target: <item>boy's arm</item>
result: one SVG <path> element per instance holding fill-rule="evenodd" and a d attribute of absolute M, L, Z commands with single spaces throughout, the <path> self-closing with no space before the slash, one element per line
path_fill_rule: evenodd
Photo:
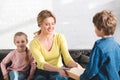
<path fill-rule="evenodd" d="M 101 51 L 99 48 L 95 47 L 94 47 L 91 53 L 89 65 L 88 63 L 88 66 L 84 72 L 80 77 L 81 80 L 88 80 L 92 78 L 98 73 L 99 69 L 100 65 L 99 67 L 100 63 L 100 59 Z"/>

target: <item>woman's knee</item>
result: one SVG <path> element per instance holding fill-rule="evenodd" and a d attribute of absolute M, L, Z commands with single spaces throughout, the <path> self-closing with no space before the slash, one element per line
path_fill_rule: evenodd
<path fill-rule="evenodd" d="M 41 75 L 36 75 L 34 78 L 34 80 L 49 80 L 47 78 Z"/>
<path fill-rule="evenodd" d="M 51 74 L 49 78 L 51 78 L 48 80 L 68 80 L 68 78 L 66 77 L 64 77 L 58 72 Z"/>

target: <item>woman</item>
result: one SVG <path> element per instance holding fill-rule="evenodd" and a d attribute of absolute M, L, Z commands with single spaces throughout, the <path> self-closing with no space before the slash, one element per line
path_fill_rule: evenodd
<path fill-rule="evenodd" d="M 44 10 L 42 11 L 38 14 L 37 21 L 39 28 L 42 28 L 37 32 L 35 34 L 35 38 L 31 41 L 29 46 L 33 56 L 37 63 L 37 69 L 35 77 L 35 80 L 67 80 L 67 79 L 66 75 L 67 76 L 65 72 L 65 69 L 69 69 L 67 68 L 63 68 L 64 64 L 63 66 L 62 57 L 63 59 L 63 60 L 67 67 L 82 67 L 74 61 L 70 55 L 68 51 L 67 44 L 65 39 L 63 35 L 59 33 L 56 33 L 54 32 L 56 20 L 55 16 L 49 11 L 48 10 Z"/>

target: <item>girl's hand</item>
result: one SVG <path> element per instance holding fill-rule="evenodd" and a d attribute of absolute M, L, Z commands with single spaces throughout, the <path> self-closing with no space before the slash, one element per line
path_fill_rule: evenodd
<path fill-rule="evenodd" d="M 4 80 L 9 80 L 9 78 L 8 74 L 6 74 L 2 77 L 4 77 Z"/>

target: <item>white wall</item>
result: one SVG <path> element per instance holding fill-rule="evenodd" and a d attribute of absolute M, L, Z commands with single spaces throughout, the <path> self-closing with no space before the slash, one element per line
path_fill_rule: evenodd
<path fill-rule="evenodd" d="M 37 24 L 36 21 L 37 14 L 43 9 L 48 9 L 52 10 L 52 1 L 48 0 L 0 0 L 0 49 L 11 49 L 15 48 L 14 44 L 13 43 L 13 37 L 16 32 L 21 31 L 25 32 L 28 36 L 30 41 L 33 37 L 33 33 L 38 30 Z"/>
<path fill-rule="evenodd" d="M 0 3 L 0 49 L 11 49 L 15 48 L 14 44 L 13 43 L 13 37 L 16 32 L 21 31 L 25 32 L 28 36 L 29 37 L 29 41 L 32 40 L 33 36 L 34 36 L 33 33 L 38 30 L 37 24 L 36 21 L 37 14 L 42 10 L 45 9 L 51 9 L 56 16 L 57 20 L 56 28 L 56 32 L 59 32 L 64 34 L 67 40 L 69 49 L 91 49 L 93 45 L 95 40 L 99 38 L 95 35 L 92 20 L 93 15 L 97 12 L 104 9 L 108 9 L 113 10 L 116 14 L 118 18 L 118 22 L 117 29 L 114 36 L 119 43 L 120 41 L 120 39 L 118 35 L 119 33 L 120 28 L 118 27 L 120 24 L 120 11 L 119 13 L 120 5 L 119 7 L 120 1 L 118 0 L 99 0 L 101 1 L 95 0 L 1 0 Z"/>
<path fill-rule="evenodd" d="M 119 29 L 120 23 L 120 4 L 120 0 L 58 0 L 54 1 L 53 2 L 53 9 L 57 16 L 57 25 L 56 30 L 65 34 L 66 39 L 67 37 L 68 47 L 71 49 L 91 49 L 96 39 L 98 39 L 98 38 L 94 32 L 94 27 L 92 21 L 93 16 L 99 11 L 103 10 L 104 9 L 109 9 L 115 12 L 116 15 L 118 19 L 118 23 L 117 28 L 115 35 L 114 35 L 116 39 L 120 42 L 120 38 L 118 34 L 120 34 L 120 27 Z"/>

